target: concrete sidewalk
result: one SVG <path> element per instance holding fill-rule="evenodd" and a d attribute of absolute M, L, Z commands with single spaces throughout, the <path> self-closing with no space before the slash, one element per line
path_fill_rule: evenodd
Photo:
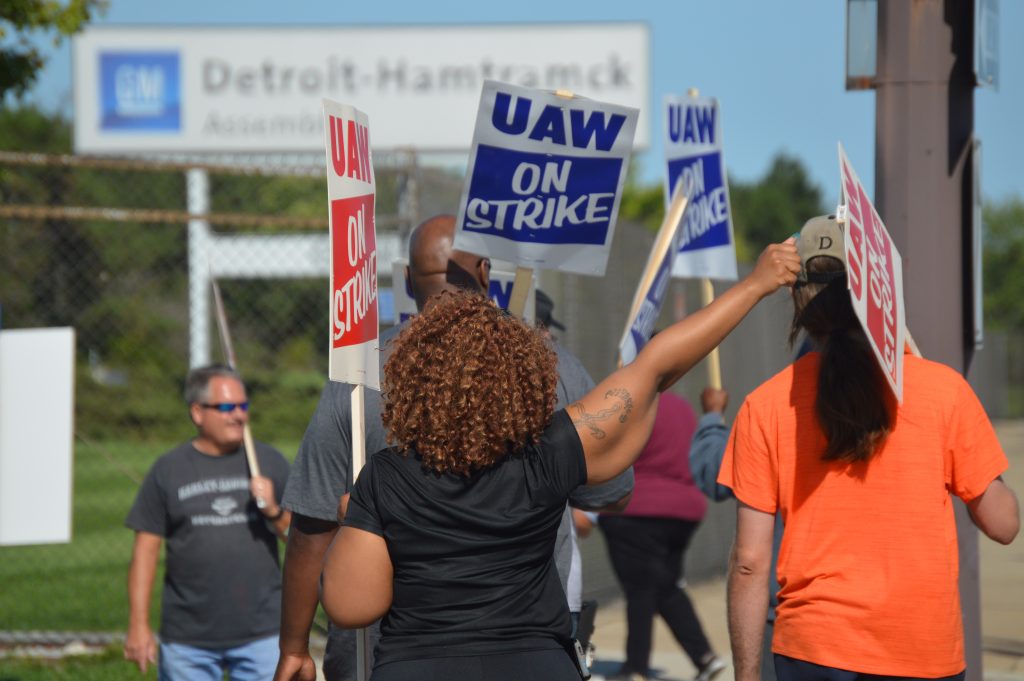
<path fill-rule="evenodd" d="M 715 681 L 727 681 L 733 678 L 726 615 L 724 578 L 687 587 L 689 594 L 713 649 L 730 666 L 717 677 Z M 593 668 L 595 681 L 600 681 L 604 674 L 611 674 L 618 670 L 625 657 L 626 623 L 624 600 L 602 605 L 598 609 L 593 640 L 596 650 L 596 661 Z M 652 678 L 674 681 L 688 681 L 696 675 L 696 669 L 677 643 L 661 618 L 656 616 L 651 666 L 655 673 Z"/>
<path fill-rule="evenodd" d="M 981 535 L 979 539 L 984 678 L 988 681 L 1024 681 L 1024 536 L 1019 537 L 1009 546 L 1000 545 Z M 724 578 L 689 586 L 688 591 L 713 648 L 730 665 L 715 681 L 733 680 L 726 615 Z M 599 675 L 615 673 L 624 659 L 626 631 L 624 602 L 617 601 L 601 606 L 597 614 L 594 641 L 596 648 L 595 681 L 599 681 Z M 688 681 L 695 676 L 696 670 L 660 618 L 656 618 L 654 642 L 651 665 L 656 672 L 653 678 L 669 681 Z M 996 423 L 997 433 L 1010 461 L 1010 467 L 1003 479 L 1020 497 L 1024 497 L 1024 421 Z"/>

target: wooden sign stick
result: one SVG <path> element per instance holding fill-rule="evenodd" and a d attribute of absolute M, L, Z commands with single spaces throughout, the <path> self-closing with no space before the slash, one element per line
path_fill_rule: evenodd
<path fill-rule="evenodd" d="M 222 346 L 228 366 L 237 371 L 236 360 L 228 324 L 218 283 L 211 273 L 210 280 L 213 291 L 218 329 Z M 251 478 L 261 476 L 250 426 L 248 419 L 243 427 L 243 436 L 244 448 Z M 256 503 L 259 508 L 265 508 L 266 502 L 261 498 L 257 498 Z"/>
<path fill-rule="evenodd" d="M 353 387 L 351 395 L 351 422 L 353 481 L 357 478 L 366 461 L 365 419 L 365 388 L 362 384 L 358 384 Z M 368 630 L 360 627 L 356 632 L 356 680 L 365 681 L 369 678 L 370 672 L 368 664 L 370 656 Z"/>
<path fill-rule="evenodd" d="M 720 361 L 718 345 L 707 356 L 708 362 L 709 384 L 713 389 L 720 390 L 722 386 Z M 714 301 L 714 290 L 712 282 L 709 278 L 701 278 L 702 303 L 705 308 Z"/>
<path fill-rule="evenodd" d="M 520 318 L 524 316 L 528 295 L 532 284 L 533 270 L 532 268 L 517 266 L 508 308 L 508 312 L 513 315 Z"/>
<path fill-rule="evenodd" d="M 912 354 L 916 357 L 921 358 L 922 356 L 921 352 L 912 335 L 908 327 L 905 326 L 905 338 L 906 342 L 910 349 Z"/>

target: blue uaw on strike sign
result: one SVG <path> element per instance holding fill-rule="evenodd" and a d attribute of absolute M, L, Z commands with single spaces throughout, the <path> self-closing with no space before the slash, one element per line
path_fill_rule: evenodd
<path fill-rule="evenodd" d="M 485 80 L 457 222 L 456 248 L 508 261 L 524 267 L 552 269 L 591 275 L 604 275 L 639 112 L 631 108 Z"/>
<path fill-rule="evenodd" d="M 735 247 L 723 150 L 720 114 L 717 100 L 711 98 L 668 95 L 665 99 L 665 145 L 666 163 L 665 186 L 666 206 L 676 183 L 681 180 L 690 202 L 679 239 L 679 248 L 672 272 L 675 277 L 695 277 L 728 280 L 737 280 Z"/>

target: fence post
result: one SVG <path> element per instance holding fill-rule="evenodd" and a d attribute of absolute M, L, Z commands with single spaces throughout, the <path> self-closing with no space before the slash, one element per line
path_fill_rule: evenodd
<path fill-rule="evenodd" d="M 209 225 L 204 219 L 189 219 L 188 228 L 189 297 L 189 368 L 206 365 L 210 363 L 209 304 L 209 281 L 210 271 L 209 254 L 210 240 Z M 194 168 L 186 171 L 187 199 L 187 211 L 193 215 L 206 215 L 209 211 L 210 200 L 209 193 L 209 179 L 206 169 Z"/>

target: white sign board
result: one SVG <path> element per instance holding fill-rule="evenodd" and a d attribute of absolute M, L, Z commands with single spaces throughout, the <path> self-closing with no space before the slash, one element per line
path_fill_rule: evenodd
<path fill-rule="evenodd" d="M 455 248 L 504 260 L 533 269 L 550 269 L 603 276 L 629 162 L 638 111 L 624 106 L 487 81 L 483 88 L 457 223 Z"/>
<path fill-rule="evenodd" d="M 320 106 L 322 98 L 354 102 L 374 121 L 376 149 L 467 150 L 481 86 L 487 78 L 543 89 L 567 89 L 645 109 L 649 95 L 650 28 L 642 23 L 597 23 L 372 27 L 157 27 L 93 26 L 73 38 L 74 98 L 74 148 L 77 153 L 320 152 L 323 136 Z M 637 144 L 649 144 L 647 116 L 639 120 Z"/>
<path fill-rule="evenodd" d="M 0 330 L 0 545 L 16 545 L 70 542 L 72 535 L 73 431 L 74 391 L 74 330 L 69 328 Z"/>
<path fill-rule="evenodd" d="M 737 280 L 735 245 L 723 151 L 722 128 L 718 101 L 713 98 L 668 95 L 665 99 L 665 123 L 664 138 L 666 161 L 665 188 L 666 206 L 670 200 L 672 190 L 680 180 L 690 201 L 682 231 L 678 254 L 672 272 L 674 277 Z"/>
<path fill-rule="evenodd" d="M 405 275 L 408 261 L 403 258 L 393 260 L 392 271 L 392 292 L 394 303 L 395 323 L 401 323 L 417 314 L 416 303 L 411 289 Z M 515 269 L 503 263 L 492 263 L 488 295 L 498 306 L 507 311 L 510 302 L 515 276 Z M 532 324 L 535 318 L 535 302 L 536 276 L 531 281 L 523 317 L 526 322 Z"/>
<path fill-rule="evenodd" d="M 848 281 L 852 304 L 888 384 L 901 404 L 902 393 L 905 335 L 905 312 L 903 290 L 901 256 L 872 203 L 840 144 L 839 155 L 841 182 L 841 203 L 840 218 L 845 219 L 844 236 Z"/>
<path fill-rule="evenodd" d="M 323 107 L 327 156 L 327 174 L 331 255 L 331 318 L 329 364 L 329 379 L 380 390 L 378 347 L 379 326 L 378 319 L 377 251 L 374 221 L 375 211 L 375 181 L 369 141 L 369 125 L 367 115 L 350 106 L 324 100 Z"/>

